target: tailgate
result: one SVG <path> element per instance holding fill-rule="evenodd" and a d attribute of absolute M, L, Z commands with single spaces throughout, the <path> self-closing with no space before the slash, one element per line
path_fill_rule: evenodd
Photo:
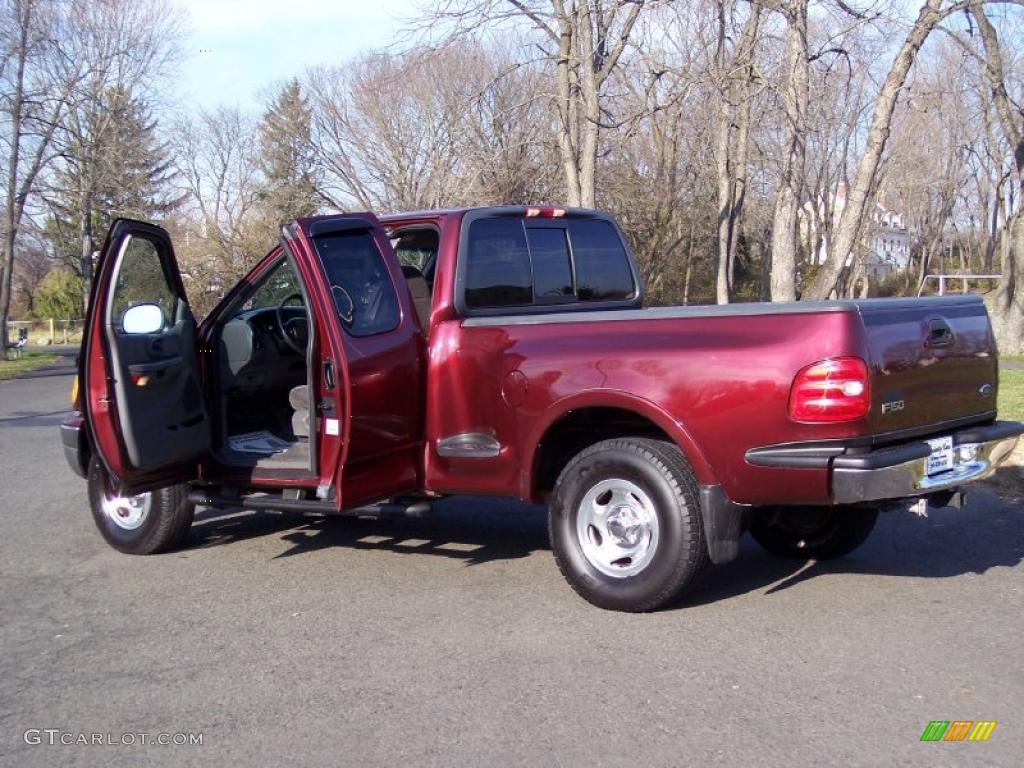
<path fill-rule="evenodd" d="M 875 435 L 912 429 L 923 434 L 930 425 L 940 431 L 945 423 L 979 421 L 992 416 L 996 410 L 997 354 L 985 305 L 978 296 L 953 296 L 915 299 L 883 299 L 856 302 L 866 331 L 872 379 L 871 428 Z"/>

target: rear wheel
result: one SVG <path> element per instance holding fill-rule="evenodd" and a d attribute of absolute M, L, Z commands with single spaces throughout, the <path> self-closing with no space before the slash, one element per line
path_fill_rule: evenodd
<path fill-rule="evenodd" d="M 843 556 L 855 550 L 864 543 L 875 526 L 878 515 L 878 509 L 839 507 L 796 507 L 786 509 L 761 511 L 753 520 L 750 530 L 752 537 L 767 550 L 778 555 L 807 559 L 829 559 Z"/>
<path fill-rule="evenodd" d="M 572 587 L 585 599 L 602 608 L 634 612 L 655 610 L 672 600 L 706 564 L 707 556 L 696 484 L 681 452 L 672 443 L 642 438 L 625 438 L 602 441 L 584 450 L 569 462 L 558 478 L 551 501 L 549 523 L 552 546 L 559 568 Z"/>
<path fill-rule="evenodd" d="M 187 487 L 183 485 L 172 486 L 133 496 L 122 496 L 116 493 L 98 458 L 93 457 L 89 465 L 88 486 L 90 504 L 95 524 L 106 541 L 117 550 L 130 554 L 149 554 L 171 549 L 182 544 L 187 537 L 194 516 L 194 506 L 187 501 Z"/>

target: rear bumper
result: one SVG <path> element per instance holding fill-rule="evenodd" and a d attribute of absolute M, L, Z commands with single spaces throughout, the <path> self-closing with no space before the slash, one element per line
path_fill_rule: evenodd
<path fill-rule="evenodd" d="M 84 426 L 84 421 L 80 413 L 75 412 L 72 416 L 64 420 L 60 426 L 61 441 L 65 457 L 72 470 L 81 477 L 86 478 L 89 459 L 89 449 Z"/>
<path fill-rule="evenodd" d="M 953 469 L 934 475 L 927 474 L 927 462 L 931 449 L 926 441 L 913 441 L 878 450 L 855 453 L 835 443 L 826 447 L 811 445 L 794 445 L 756 449 L 747 453 L 747 461 L 762 466 L 801 468 L 829 468 L 832 503 L 847 504 L 921 496 L 957 488 L 965 484 L 990 476 L 1015 448 L 1024 430 L 1024 423 L 1004 421 L 985 426 L 962 429 L 952 433 L 956 464 Z"/>

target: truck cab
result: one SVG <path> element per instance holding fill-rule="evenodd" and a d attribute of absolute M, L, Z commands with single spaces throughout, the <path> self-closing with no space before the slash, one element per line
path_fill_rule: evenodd
<path fill-rule="evenodd" d="M 167 232 L 149 223 L 119 219 L 106 236 L 92 285 L 73 416 L 61 428 L 71 468 L 88 480 L 92 513 L 103 538 L 122 552 L 146 554 L 178 546 L 187 535 L 194 505 L 349 515 L 419 515 L 448 493 L 510 497 L 549 505 L 553 551 L 563 573 L 581 596 L 606 609 L 651 610 L 674 598 L 705 563 L 731 560 L 745 529 L 771 551 L 790 556 L 839 557 L 864 542 L 879 511 L 910 503 L 948 503 L 968 483 L 989 475 L 1014 448 L 1023 425 L 996 420 L 997 356 L 986 310 L 977 297 L 643 309 L 643 286 L 623 237 L 607 213 L 551 207 L 509 206 L 383 215 L 366 212 L 296 219 L 282 227 L 280 242 L 197 324 Z"/>

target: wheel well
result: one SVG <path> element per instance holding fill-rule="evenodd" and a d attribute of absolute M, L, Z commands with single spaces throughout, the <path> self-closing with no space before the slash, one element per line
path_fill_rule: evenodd
<path fill-rule="evenodd" d="M 625 437 L 643 437 L 671 441 L 670 437 L 657 425 L 645 417 L 629 410 L 611 407 L 592 407 L 572 411 L 550 426 L 539 443 L 533 462 L 532 484 L 534 497 L 539 498 L 551 491 L 560 473 L 573 457 L 587 447 L 603 440 Z"/>

